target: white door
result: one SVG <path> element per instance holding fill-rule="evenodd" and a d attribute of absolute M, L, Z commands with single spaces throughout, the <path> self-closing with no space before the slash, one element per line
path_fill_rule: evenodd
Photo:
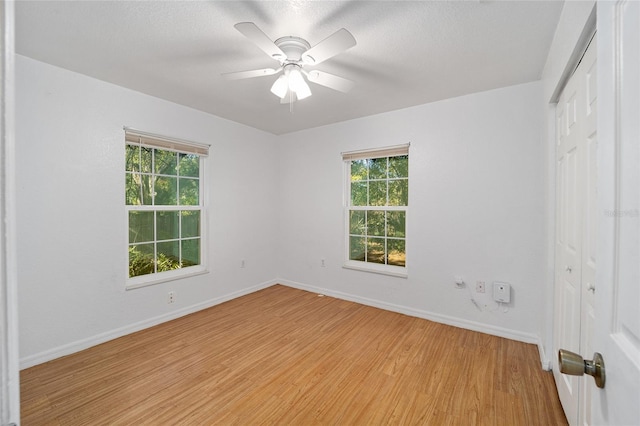
<path fill-rule="evenodd" d="M 556 352 L 561 348 L 578 353 L 590 347 L 593 333 L 594 313 L 593 305 L 596 264 L 596 183 L 597 111 L 596 107 L 597 93 L 596 42 L 594 37 L 575 72 L 566 85 L 560 97 L 556 110 L 557 211 L 556 220 L 556 260 L 554 322 L 554 348 Z M 554 359 L 554 374 L 560 399 L 569 423 L 573 425 L 588 423 L 590 390 L 584 387 L 582 378 L 560 374 L 558 360 Z"/>
<path fill-rule="evenodd" d="M 581 164 L 583 168 L 582 179 L 582 232 L 580 304 L 581 317 L 580 350 L 583 354 L 593 354 L 593 340 L 596 317 L 594 304 L 595 304 L 596 266 L 598 240 L 598 222 L 597 184 L 598 180 L 597 155 L 598 143 L 597 120 L 598 111 L 597 106 L 598 95 L 597 74 L 597 34 L 587 50 L 580 64 L 583 69 L 581 73 L 581 83 L 584 94 L 584 114 Z M 580 385 L 579 424 L 592 425 L 590 404 L 592 392 L 595 388 L 592 383 L 585 384 L 583 379 Z"/>
<path fill-rule="evenodd" d="M 592 348 L 604 356 L 606 380 L 604 389 L 593 389 L 592 406 L 593 424 L 624 425 L 640 425 L 640 1 L 620 1 L 615 2 L 598 2 L 599 112 L 598 124 L 600 139 L 598 151 L 599 167 L 599 210 L 598 267 L 595 294 L 596 323 Z M 592 387 L 594 382 L 588 375 L 582 378 Z M 591 358 L 592 354 L 583 352 L 583 356 Z"/>
<path fill-rule="evenodd" d="M 579 102 L 576 81 L 571 78 L 558 101 L 556 120 L 557 140 L 556 153 L 557 194 L 556 231 L 556 255 L 554 323 L 554 353 L 563 348 L 575 352 L 580 352 L 580 300 L 579 296 L 580 268 L 576 267 L 580 258 L 580 227 L 578 211 L 577 188 L 579 180 L 578 163 L 578 135 L 576 119 L 576 109 Z M 579 381 L 577 377 L 559 375 L 559 368 L 555 364 L 553 369 L 560 399 L 570 424 L 576 424 L 577 420 L 579 395 Z"/>

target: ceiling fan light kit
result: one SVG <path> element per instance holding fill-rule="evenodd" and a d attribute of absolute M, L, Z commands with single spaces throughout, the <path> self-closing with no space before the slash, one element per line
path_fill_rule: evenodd
<path fill-rule="evenodd" d="M 278 69 L 270 68 L 221 74 L 227 79 L 234 80 L 272 75 L 282 72 L 271 87 L 271 92 L 280 98 L 282 103 L 291 103 L 311 96 L 311 90 L 305 79 L 316 84 L 346 93 L 352 88 L 353 82 L 344 78 L 318 70 L 306 71 L 302 67 L 316 65 L 356 45 L 356 39 L 344 28 L 337 31 L 313 47 L 305 40 L 299 37 L 291 36 L 281 37 L 274 42 L 252 22 L 244 22 L 235 24 L 235 28 L 249 39 L 272 58 L 281 63 Z"/>

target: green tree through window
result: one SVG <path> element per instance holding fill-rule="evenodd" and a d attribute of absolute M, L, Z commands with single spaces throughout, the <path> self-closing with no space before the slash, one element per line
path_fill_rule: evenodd
<path fill-rule="evenodd" d="M 128 244 L 129 278 L 155 274 L 200 265 L 202 241 L 201 213 L 202 209 L 200 181 L 200 156 L 195 154 L 172 151 L 136 144 L 127 144 L 125 159 L 125 194 L 129 233 Z"/>
<path fill-rule="evenodd" d="M 399 267 L 406 267 L 406 215 L 408 203 L 408 154 L 382 157 L 362 158 L 349 161 L 349 172 L 348 247 L 348 261 L 352 261 Z"/>

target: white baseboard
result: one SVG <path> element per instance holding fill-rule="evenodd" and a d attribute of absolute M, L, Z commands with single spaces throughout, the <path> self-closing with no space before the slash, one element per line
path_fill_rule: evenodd
<path fill-rule="evenodd" d="M 96 335 L 29 356 L 20 359 L 20 369 L 28 368 L 64 356 L 69 355 L 111 340 L 193 313 L 266 288 L 276 284 L 280 284 L 290 287 L 331 296 L 336 298 L 429 320 L 440 323 L 522 342 L 536 344 L 539 350 L 542 368 L 547 371 L 551 369 L 551 364 L 545 353 L 541 340 L 537 335 L 462 319 L 358 296 L 346 293 L 313 286 L 284 279 L 274 279 L 242 290 L 221 296 L 174 311 L 142 321 Z"/>
<path fill-rule="evenodd" d="M 277 284 L 278 280 L 270 280 L 254 286 L 221 296 L 174 311 L 103 333 L 67 344 L 29 356 L 20 359 L 20 370 L 47 362 L 60 357 L 72 354 L 108 341 L 187 315 L 263 289 L 271 286 Z"/>
<path fill-rule="evenodd" d="M 546 353 L 544 349 L 544 346 L 541 339 L 539 339 L 537 343 L 541 361 L 542 369 L 546 371 L 551 371 L 552 369 L 552 363 L 550 359 L 548 358 Z"/>
<path fill-rule="evenodd" d="M 542 364 L 543 370 L 548 363 L 543 356 L 543 351 L 540 339 L 538 335 L 486 324 L 476 322 L 431 312 L 403 306 L 341 292 L 304 284 L 284 279 L 278 279 L 277 282 L 283 285 L 299 289 L 326 295 L 353 302 L 429 320 L 440 323 L 509 339 L 537 345 L 541 355 Z"/>

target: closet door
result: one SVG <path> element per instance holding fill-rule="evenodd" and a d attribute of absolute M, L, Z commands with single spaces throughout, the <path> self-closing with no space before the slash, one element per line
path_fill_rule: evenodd
<path fill-rule="evenodd" d="M 561 348 L 580 353 L 580 290 L 581 226 L 579 181 L 580 177 L 578 153 L 579 132 L 577 119 L 578 115 L 579 95 L 578 86 L 574 76 L 565 87 L 557 106 L 556 124 L 557 134 L 556 157 L 556 243 L 554 309 L 554 354 Z M 561 375 L 554 356 L 553 372 L 562 406 L 570 424 L 577 424 L 579 401 L 579 377 Z"/>
<path fill-rule="evenodd" d="M 554 317 L 554 352 L 563 349 L 578 353 L 588 350 L 593 332 L 593 295 L 590 289 L 595 283 L 596 192 L 596 103 L 596 43 L 594 38 L 573 75 L 568 82 L 558 102 L 556 117 L 557 140 L 556 147 L 557 198 L 556 209 L 556 255 Z M 573 425 L 587 421 L 589 411 L 588 394 L 582 385 L 584 380 L 580 377 L 560 374 L 557 357 L 554 357 L 553 371 L 560 398 L 569 423 Z"/>
<path fill-rule="evenodd" d="M 582 156 L 583 173 L 581 177 L 583 182 L 582 225 L 581 276 L 581 317 L 580 354 L 590 359 L 596 350 L 593 346 L 596 313 L 594 309 L 596 281 L 596 257 L 598 233 L 598 210 L 597 187 L 598 180 L 597 159 L 598 140 L 597 125 L 597 48 L 595 39 L 585 54 L 580 65 L 585 70 L 581 76 L 583 89 L 585 93 L 584 102 L 584 128 Z M 592 395 L 597 389 L 590 378 L 581 377 L 581 395 L 579 413 L 579 423 L 583 425 L 592 424 L 591 417 L 591 405 Z"/>

